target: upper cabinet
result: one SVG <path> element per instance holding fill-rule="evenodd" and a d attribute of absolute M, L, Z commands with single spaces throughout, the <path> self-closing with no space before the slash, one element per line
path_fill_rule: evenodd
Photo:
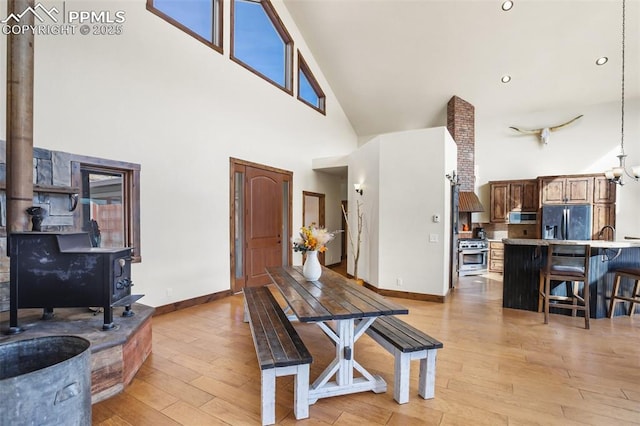
<path fill-rule="evenodd" d="M 536 179 L 501 181 L 489 181 L 490 187 L 491 203 L 490 222 L 495 223 L 509 223 L 509 212 L 538 212 L 540 205 L 567 204 L 589 204 L 593 206 L 593 228 L 596 233 L 605 225 L 615 225 L 616 185 L 610 182 L 601 174 L 583 175 L 545 176 Z"/>
<path fill-rule="evenodd" d="M 510 189 L 510 211 L 534 212 L 537 211 L 538 207 L 539 193 L 537 180 L 520 180 L 518 181 L 512 181 L 509 183 Z"/>
<path fill-rule="evenodd" d="M 539 193 L 537 180 L 533 179 L 529 180 L 497 181 L 490 182 L 490 205 L 490 221 L 493 223 L 508 223 L 509 213 L 513 211 L 528 212 L 536 212 L 538 208 Z"/>
<path fill-rule="evenodd" d="M 594 176 L 554 176 L 550 177 L 543 177 L 539 178 L 541 192 L 541 200 L 542 204 L 589 204 L 593 202 L 594 189 Z"/>
<path fill-rule="evenodd" d="M 505 182 L 490 182 L 490 219 L 491 223 L 506 223 L 508 218 L 509 192 L 509 184 Z"/>
<path fill-rule="evenodd" d="M 594 178 L 593 203 L 616 203 L 616 189 L 617 185 L 613 183 L 603 176 L 598 176 Z"/>

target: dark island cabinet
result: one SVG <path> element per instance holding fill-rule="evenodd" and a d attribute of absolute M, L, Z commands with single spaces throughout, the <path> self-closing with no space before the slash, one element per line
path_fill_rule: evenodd
<path fill-rule="evenodd" d="M 547 247 L 544 241 L 541 245 L 529 244 L 520 244 L 504 243 L 503 303 L 503 308 L 509 308 L 533 311 L 538 311 L 539 290 L 539 272 L 545 263 L 547 255 Z M 640 246 L 630 247 L 592 247 L 590 262 L 590 286 L 591 318 L 606 318 L 613 285 L 615 270 L 621 268 L 640 268 Z M 613 316 L 625 315 L 629 304 L 618 304 Z M 562 295 L 565 290 L 565 286 L 559 285 L 555 288 L 554 293 Z M 632 291 L 628 282 L 623 284 L 623 293 L 628 294 Z M 569 311 L 551 309 L 552 313 L 571 315 Z"/>
<path fill-rule="evenodd" d="M 538 297 L 539 271 L 543 265 L 542 260 L 542 249 L 538 246 L 518 245 L 504 244 L 503 277 L 503 307 L 533 311 L 537 311 L 538 307 Z"/>

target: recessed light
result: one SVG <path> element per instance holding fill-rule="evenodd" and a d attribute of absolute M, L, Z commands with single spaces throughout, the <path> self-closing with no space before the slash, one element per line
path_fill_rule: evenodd
<path fill-rule="evenodd" d="M 595 61 L 596 65 L 603 65 L 607 63 L 608 62 L 608 58 L 603 56 L 599 58 Z"/>
<path fill-rule="evenodd" d="M 505 75 L 501 77 L 501 82 L 504 83 L 509 83 L 511 80 L 511 76 L 509 75 Z"/>
<path fill-rule="evenodd" d="M 501 7 L 503 11 L 509 11 L 514 6 L 513 1 L 508 0 L 503 2 Z"/>

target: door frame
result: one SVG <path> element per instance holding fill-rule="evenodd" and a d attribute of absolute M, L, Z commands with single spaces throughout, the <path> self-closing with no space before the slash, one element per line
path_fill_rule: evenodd
<path fill-rule="evenodd" d="M 303 203 L 302 212 L 302 226 L 309 226 L 310 224 L 305 223 L 306 211 L 306 196 L 318 198 L 318 223 L 315 225 L 320 228 L 324 228 L 326 220 L 325 203 L 326 194 L 322 193 L 318 193 L 309 191 L 303 191 L 302 194 L 303 195 L 302 199 Z M 321 265 L 325 265 L 325 257 L 324 253 L 320 253 L 319 258 Z"/>
<path fill-rule="evenodd" d="M 343 232 L 341 240 L 341 262 L 347 260 L 348 252 L 348 240 L 347 242 L 348 236 L 347 227 L 348 225 L 345 218 L 345 211 L 348 215 L 348 200 L 341 200 L 341 228 Z"/>
<path fill-rule="evenodd" d="M 229 160 L 230 167 L 229 182 L 229 225 L 230 237 L 229 241 L 230 257 L 230 288 L 232 292 L 237 293 L 241 291 L 244 280 L 240 283 L 237 283 L 235 271 L 236 266 L 235 249 L 235 239 L 236 235 L 235 218 L 236 214 L 235 201 L 235 172 L 245 172 L 246 167 L 250 167 L 285 175 L 284 181 L 288 182 L 289 186 L 287 204 L 288 202 L 288 235 L 292 236 L 292 222 L 293 216 L 292 212 L 293 202 L 293 172 L 266 165 L 230 157 Z M 287 248 L 287 259 L 288 265 L 292 265 L 292 250 L 291 239 L 287 238 L 286 246 Z M 246 277 L 246 269 L 244 273 Z"/>

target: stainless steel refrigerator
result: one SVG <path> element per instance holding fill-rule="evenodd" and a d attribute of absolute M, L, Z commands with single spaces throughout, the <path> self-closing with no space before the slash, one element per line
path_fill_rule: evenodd
<path fill-rule="evenodd" d="M 576 240 L 588 240 L 592 239 L 592 206 L 587 204 L 581 205 L 568 205 L 546 205 L 542 207 L 542 225 L 541 234 L 543 239 Z"/>

